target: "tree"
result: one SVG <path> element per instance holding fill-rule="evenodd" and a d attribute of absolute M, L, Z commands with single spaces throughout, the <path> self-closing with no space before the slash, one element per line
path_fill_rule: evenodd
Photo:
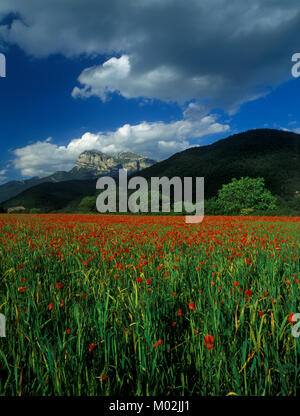
<path fill-rule="evenodd" d="M 85 212 L 96 212 L 96 195 L 94 196 L 88 196 L 83 198 L 79 204 L 79 210 Z"/>
<path fill-rule="evenodd" d="M 271 192 L 265 188 L 264 178 L 254 178 L 244 177 L 238 180 L 235 178 L 229 183 L 222 186 L 222 187 L 218 192 L 218 196 L 217 203 L 224 214 L 240 214 L 245 212 L 245 210 L 261 211 L 274 210 L 277 208 L 276 204 L 277 198 L 271 194 Z"/>

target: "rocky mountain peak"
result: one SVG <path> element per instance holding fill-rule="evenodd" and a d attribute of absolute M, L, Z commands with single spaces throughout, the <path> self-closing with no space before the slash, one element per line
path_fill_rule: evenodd
<path fill-rule="evenodd" d="M 104 175 L 113 176 L 117 175 L 119 169 L 127 169 L 129 173 L 132 173 L 153 165 L 156 161 L 134 153 L 129 151 L 122 152 L 114 155 L 107 154 L 97 150 L 88 150 L 81 153 L 78 158 L 74 168 L 70 171 L 73 173 L 78 173 L 82 175 L 99 176 Z"/>

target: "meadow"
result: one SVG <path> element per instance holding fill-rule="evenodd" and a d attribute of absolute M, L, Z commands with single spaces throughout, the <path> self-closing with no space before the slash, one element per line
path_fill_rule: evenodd
<path fill-rule="evenodd" d="M 85 215 L 0 215 L 0 313 L 6 316 L 6 338 L 0 338 L 0 395 L 12 396 L 49 395 L 164 395 L 168 396 L 193 395 L 296 395 L 300 387 L 300 338 L 292 337 L 293 314 L 299 312 L 299 217 L 206 217 L 202 224 L 185 224 L 183 217 Z"/>

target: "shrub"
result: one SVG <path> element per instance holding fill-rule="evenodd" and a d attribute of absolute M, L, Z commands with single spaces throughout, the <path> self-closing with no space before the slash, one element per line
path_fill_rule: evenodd
<path fill-rule="evenodd" d="M 222 187 L 218 192 L 217 204 L 224 214 L 240 214 L 243 209 L 259 211 L 275 210 L 277 208 L 276 204 L 277 198 L 271 194 L 271 192 L 265 188 L 264 182 L 264 178 L 254 178 L 244 177 L 238 180 L 235 178 L 229 183 L 222 186 Z"/>

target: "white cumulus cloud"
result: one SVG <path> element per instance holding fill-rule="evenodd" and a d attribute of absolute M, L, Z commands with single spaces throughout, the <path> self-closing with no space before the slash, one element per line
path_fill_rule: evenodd
<path fill-rule="evenodd" d="M 73 167 L 77 157 L 84 151 L 96 149 L 106 153 L 116 153 L 129 150 L 148 157 L 161 160 L 170 156 L 174 153 L 185 149 L 191 146 L 191 139 L 198 139 L 197 143 L 201 142 L 201 138 L 210 134 L 226 133 L 230 128 L 228 124 L 222 124 L 217 121 L 217 115 L 211 114 L 196 118 L 190 117 L 191 111 L 194 115 L 198 107 L 194 104 L 190 104 L 186 111 L 183 119 L 169 123 L 163 122 L 145 122 L 135 125 L 126 124 L 114 131 L 94 133 L 87 132 L 80 137 L 72 140 L 65 146 L 58 146 L 52 140 L 38 141 L 13 151 L 15 157 L 13 163 L 15 169 L 20 170 L 23 177 L 41 176 L 61 170 L 69 170 Z M 203 108 L 199 107 L 199 114 L 204 114 Z"/>

